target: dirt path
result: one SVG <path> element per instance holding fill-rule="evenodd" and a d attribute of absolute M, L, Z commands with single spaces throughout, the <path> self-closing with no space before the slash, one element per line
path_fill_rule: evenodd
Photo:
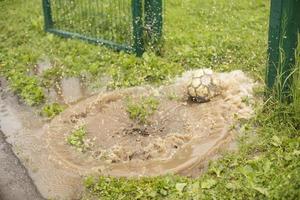
<path fill-rule="evenodd" d="M 28 175 L 26 170 L 15 155 L 11 149 L 11 147 L 5 140 L 4 134 L 0 130 L 0 199 L 3 200 L 42 200 L 44 199 L 41 195 L 37 190 L 36 187 Z"/>

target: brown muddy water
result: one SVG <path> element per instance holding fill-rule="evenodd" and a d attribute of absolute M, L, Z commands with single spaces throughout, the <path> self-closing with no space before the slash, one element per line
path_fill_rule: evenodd
<path fill-rule="evenodd" d="M 76 199 L 80 197 L 82 178 L 89 174 L 100 174 L 116 176 L 152 176 L 170 173 L 175 173 L 192 176 L 199 174 L 204 164 L 226 149 L 237 133 L 232 127 L 237 124 L 240 118 L 249 119 L 253 113 L 251 106 L 253 99 L 252 90 L 255 83 L 240 71 L 216 74 L 222 83 L 222 94 L 208 102 L 200 104 L 187 101 L 186 88 L 193 72 L 188 72 L 169 85 L 156 88 L 146 86 L 108 92 L 101 92 L 88 98 L 83 98 L 87 95 L 75 78 L 68 79 L 61 83 L 65 86 L 60 94 L 65 103 L 76 102 L 79 98 L 81 101 L 71 104 L 67 110 L 49 122 L 41 119 L 39 115 L 28 108 L 19 104 L 15 97 L 6 92 L 1 92 L 0 109 L 0 121 L 1 129 L 7 137 L 8 142 L 12 144 L 15 152 L 24 164 L 37 187 L 44 197 L 55 199 Z M 136 99 L 146 96 L 153 96 L 160 101 L 158 109 L 149 119 L 148 125 L 141 125 L 130 119 L 126 110 L 126 98 L 129 96 Z M 89 145 L 87 151 L 81 152 L 67 144 L 66 139 L 75 128 L 82 125 L 86 126 L 87 132 L 85 142 Z"/>

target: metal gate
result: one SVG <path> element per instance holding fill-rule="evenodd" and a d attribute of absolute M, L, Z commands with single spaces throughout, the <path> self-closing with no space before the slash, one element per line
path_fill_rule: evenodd
<path fill-rule="evenodd" d="M 45 25 L 45 31 L 65 37 L 82 39 L 90 42 L 104 45 L 114 49 L 137 54 L 138 56 L 143 55 L 145 36 L 158 41 L 162 34 L 162 0 L 43 0 L 43 6 Z"/>

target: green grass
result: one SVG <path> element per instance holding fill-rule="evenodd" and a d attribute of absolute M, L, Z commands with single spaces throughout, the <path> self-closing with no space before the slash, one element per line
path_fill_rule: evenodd
<path fill-rule="evenodd" d="M 233 1 L 219 0 L 178 0 L 166 1 L 165 9 L 164 44 L 160 57 L 150 53 L 145 54 L 141 59 L 122 53 L 117 53 L 103 47 L 91 45 L 80 41 L 62 39 L 53 35 L 44 33 L 40 0 L 23 1 L 19 0 L 1 0 L 0 6 L 0 74 L 8 80 L 9 86 L 23 101 L 30 105 L 43 105 L 47 107 L 48 99 L 44 92 L 47 88 L 51 88 L 65 76 L 86 77 L 86 85 L 95 85 L 101 76 L 111 76 L 112 80 L 109 84 L 109 88 L 127 87 L 145 84 L 162 84 L 185 71 L 194 68 L 210 67 L 218 71 L 227 71 L 235 69 L 241 69 L 251 74 L 254 79 L 263 80 L 266 63 L 267 36 L 269 5 L 270 1 L 262 0 L 237 0 Z M 84 199 L 90 199 L 91 196 L 97 199 L 275 199 L 299 199 L 300 195 L 300 145 L 299 120 L 294 108 L 299 110 L 299 106 L 282 105 L 272 98 L 265 105 L 264 109 L 258 109 L 255 117 L 249 122 L 243 126 L 243 135 L 238 139 L 239 151 L 227 154 L 217 161 L 211 163 L 206 173 L 201 177 L 194 179 L 177 176 L 167 176 L 150 178 L 132 179 L 105 177 L 94 178 L 90 177 L 85 181 L 86 191 Z M 34 73 L 38 60 L 43 57 L 48 57 L 53 67 L 45 72 L 40 76 Z M 81 146 L 84 140 L 85 130 L 75 131 L 69 143 Z"/>
<path fill-rule="evenodd" d="M 178 62 L 186 68 L 210 67 L 216 70 L 220 71 L 236 69 L 242 69 L 257 75 L 262 73 L 262 67 L 265 63 L 265 51 L 267 38 L 268 18 L 269 1 L 259 1 L 261 0 L 248 1 L 242 0 L 228 1 L 223 0 L 215 1 L 210 0 L 206 1 L 192 0 L 184 1 L 176 0 L 174 1 L 166 1 L 165 32 L 165 56 L 175 62 Z"/>
<path fill-rule="evenodd" d="M 14 70 L 10 71 L 9 71 L 6 77 L 10 86 L 11 90 L 17 93 L 25 102 L 26 103 L 31 106 L 37 105 L 43 103 L 45 99 L 45 96 L 43 90 L 39 84 L 39 80 L 36 77 L 32 76 L 26 76 L 24 72 L 12 69 Z"/>
<path fill-rule="evenodd" d="M 0 52 L 1 74 L 7 78 L 15 79 L 15 71 L 21 72 L 18 76 L 24 77 L 24 85 L 31 85 L 31 78 L 35 82 L 33 86 L 37 91 L 25 96 L 26 91 L 22 93 L 23 88 L 15 90 L 28 104 L 40 104 L 44 102 L 43 88 L 46 82 L 47 87 L 53 86 L 55 81 L 59 81 L 60 76 L 83 76 L 90 74 L 88 81 L 95 85 L 101 75 L 108 75 L 112 77 L 111 88 L 126 87 L 144 84 L 161 84 L 186 70 L 194 68 L 211 67 L 216 70 L 223 71 L 234 69 L 243 69 L 253 74 L 257 79 L 262 76 L 266 58 L 265 54 L 267 42 L 268 1 L 260 0 L 253 1 L 239 0 L 229 3 L 225 0 L 219 1 L 202 1 L 194 0 L 186 1 L 176 0 L 166 2 L 165 25 L 165 36 L 162 57 L 158 57 L 151 53 L 146 54 L 142 59 L 122 53 L 115 53 L 105 48 L 88 44 L 81 41 L 62 39 L 53 35 L 44 33 L 43 28 L 43 20 L 41 4 L 39 0 L 25 1 L 15 0 L 0 2 L 0 41 Z M 54 69 L 47 70 L 42 78 L 33 73 L 39 59 L 44 56 L 48 57 Z"/>
<path fill-rule="evenodd" d="M 147 123 L 149 117 L 157 110 L 159 103 L 159 101 L 153 97 L 149 96 L 151 97 L 144 97 L 137 101 L 133 101 L 130 97 L 127 101 L 127 106 L 126 110 L 128 113 L 130 118 L 141 124 L 143 124 Z"/>

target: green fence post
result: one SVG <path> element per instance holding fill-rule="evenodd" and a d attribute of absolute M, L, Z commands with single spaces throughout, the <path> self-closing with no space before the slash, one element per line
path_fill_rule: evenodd
<path fill-rule="evenodd" d="M 53 26 L 52 14 L 50 0 L 42 0 L 43 9 L 44 17 L 44 23 L 45 23 L 44 27 L 46 31 L 49 29 L 51 29 Z"/>
<path fill-rule="evenodd" d="M 145 0 L 144 6 L 145 14 L 145 27 L 147 31 L 147 34 L 150 39 L 150 42 L 153 43 L 159 42 L 162 36 L 163 18 L 163 11 L 162 4 L 163 4 L 162 0 Z"/>
<path fill-rule="evenodd" d="M 268 54 L 269 58 L 266 79 L 266 83 L 269 89 L 275 89 L 276 93 L 281 100 L 285 100 L 290 99 L 291 95 L 290 94 L 292 79 L 291 72 L 292 74 L 295 64 L 295 52 L 297 45 L 298 35 L 300 27 L 300 0 L 271 0 L 270 24 L 269 25 L 269 41 Z"/>
<path fill-rule="evenodd" d="M 135 52 L 137 56 L 142 56 L 142 55 L 144 52 L 143 30 L 143 11 L 142 7 L 143 3 L 142 0 L 132 0 L 132 7 L 133 25 L 133 38 L 134 42 L 133 47 Z"/>

